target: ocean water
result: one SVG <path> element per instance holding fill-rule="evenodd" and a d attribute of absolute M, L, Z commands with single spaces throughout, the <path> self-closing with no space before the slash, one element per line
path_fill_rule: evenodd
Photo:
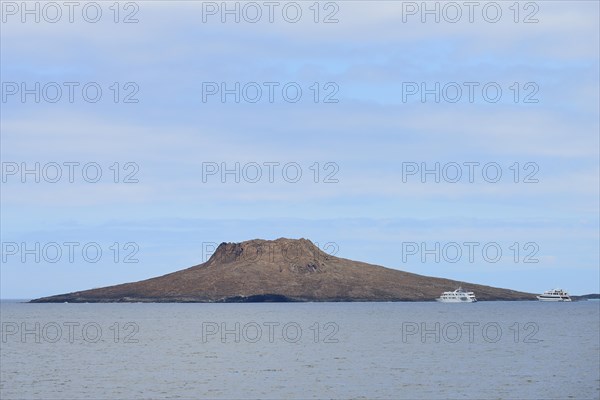
<path fill-rule="evenodd" d="M 481 302 L 473 304 L 407 303 L 273 303 L 251 304 L 27 304 L 6 301 L 0 304 L 2 331 L 0 354 L 0 399 L 154 399 L 179 398 L 224 399 L 310 399 L 314 398 L 357 399 L 600 399 L 600 301 L 567 303 L 511 302 Z"/>

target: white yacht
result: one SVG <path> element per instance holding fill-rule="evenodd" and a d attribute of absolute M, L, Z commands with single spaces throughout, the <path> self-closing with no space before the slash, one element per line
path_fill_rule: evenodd
<path fill-rule="evenodd" d="M 468 292 L 464 291 L 460 286 L 457 290 L 444 292 L 436 301 L 447 303 L 456 303 L 475 302 L 477 301 L 475 296 L 473 292 Z"/>
<path fill-rule="evenodd" d="M 560 301 L 564 301 L 568 302 L 572 301 L 570 297 L 567 292 L 561 289 L 555 289 L 546 291 L 542 294 L 537 296 L 537 299 L 541 301 L 553 301 L 557 302 Z"/>

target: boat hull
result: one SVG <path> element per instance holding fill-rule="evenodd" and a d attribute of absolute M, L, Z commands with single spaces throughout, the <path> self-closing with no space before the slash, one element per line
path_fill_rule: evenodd
<path fill-rule="evenodd" d="M 460 299 L 441 299 L 440 298 L 436 299 L 437 302 L 446 303 L 472 303 L 478 301 L 473 299 L 468 299 L 468 298 L 464 300 Z"/>
<path fill-rule="evenodd" d="M 573 301 L 569 298 L 553 297 L 547 297 L 537 296 L 537 298 L 539 301 L 550 302 L 569 302 Z"/>

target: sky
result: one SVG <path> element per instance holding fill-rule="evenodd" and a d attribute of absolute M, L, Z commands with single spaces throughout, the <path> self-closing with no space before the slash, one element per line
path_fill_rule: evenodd
<path fill-rule="evenodd" d="M 214 244 L 255 239 L 308 238 L 329 254 L 416 273 L 537 293 L 559 286 L 573 294 L 600 293 L 599 3 L 594 1 L 476 2 L 472 9 L 459 2 L 346 1 L 246 2 L 210 2 L 189 1 L 79 2 L 71 10 L 61 2 L 1 2 L 1 155 L 2 162 L 0 298 L 32 298 L 139 280 L 175 271 L 206 261 Z"/>

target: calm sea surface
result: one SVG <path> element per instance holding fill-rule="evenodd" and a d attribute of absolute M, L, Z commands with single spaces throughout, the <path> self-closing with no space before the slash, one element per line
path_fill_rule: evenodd
<path fill-rule="evenodd" d="M 407 303 L 273 303 L 251 304 L 27 304 L 6 301 L 0 304 L 2 328 L 0 399 L 136 399 L 140 398 L 277 399 L 333 398 L 430 399 L 600 399 L 600 301 L 567 303 L 511 302 L 481 302 L 473 304 Z"/>

